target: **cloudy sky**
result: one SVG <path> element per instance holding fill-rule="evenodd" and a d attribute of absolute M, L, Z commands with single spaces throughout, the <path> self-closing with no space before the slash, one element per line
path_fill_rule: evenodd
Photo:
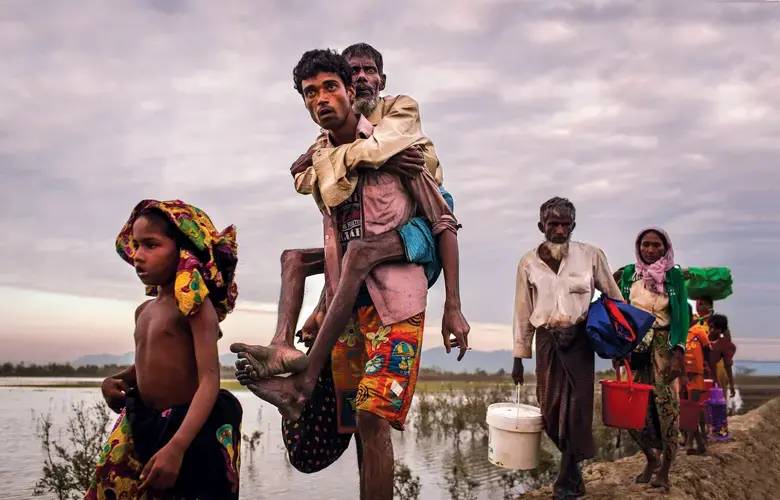
<path fill-rule="evenodd" d="M 279 284 L 279 254 L 285 248 L 321 246 L 321 219 L 312 199 L 295 194 L 288 168 L 318 133 L 293 86 L 291 71 L 304 50 L 369 42 L 384 53 L 389 94 L 410 94 L 420 102 L 424 129 L 436 144 L 463 229 L 460 235 L 463 309 L 472 326 L 472 344 L 479 349 L 509 348 L 515 271 L 520 256 L 541 239 L 535 227 L 540 203 L 554 195 L 568 196 L 578 207 L 576 238 L 602 246 L 614 267 L 632 262 L 634 236 L 643 226 L 660 225 L 671 233 L 680 265 L 732 267 L 736 293 L 718 308 L 730 315 L 743 358 L 780 359 L 780 342 L 776 338 L 776 308 L 780 300 L 780 271 L 774 260 L 780 240 L 778 201 L 780 137 L 780 4 L 593 0 L 579 3 L 456 0 L 329 3 L 318 7 L 299 1 L 80 0 L 76 2 L 3 0 L 0 21 L 0 245 L 0 358 L 14 360 L 69 360 L 86 353 L 123 353 L 132 349 L 132 312 L 144 295 L 132 269 L 114 253 L 113 240 L 135 204 L 143 198 L 179 198 L 205 209 L 219 227 L 237 224 L 240 244 L 239 308 L 226 322 L 222 351 L 234 340 L 265 342 L 272 335 Z M 430 294 L 427 347 L 438 346 L 443 287 L 440 282 Z M 310 284 L 306 304 L 317 301 L 321 279 Z"/>

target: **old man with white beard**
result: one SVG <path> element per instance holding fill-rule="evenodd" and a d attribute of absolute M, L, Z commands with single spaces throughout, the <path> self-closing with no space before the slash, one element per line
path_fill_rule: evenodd
<path fill-rule="evenodd" d="M 532 342 L 536 335 L 536 358 L 537 396 L 544 420 L 545 431 L 561 452 L 562 458 L 559 474 L 554 486 L 554 499 L 577 498 L 585 494 L 580 462 L 595 456 L 595 446 L 592 433 L 592 421 L 594 397 L 594 353 L 585 334 L 585 326 L 588 310 L 596 289 L 611 298 L 622 301 L 622 295 L 613 278 L 604 253 L 594 246 L 570 240 L 575 226 L 576 209 L 568 199 L 555 197 L 541 205 L 538 228 L 545 236 L 544 242 L 524 255 L 518 265 L 513 327 L 514 337 L 514 364 L 512 376 L 516 384 L 523 384 L 523 360 L 532 358 Z"/>

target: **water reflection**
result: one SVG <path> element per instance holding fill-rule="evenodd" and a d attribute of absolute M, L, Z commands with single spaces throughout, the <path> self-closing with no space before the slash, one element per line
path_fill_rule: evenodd
<path fill-rule="evenodd" d="M 485 415 L 488 404 L 515 400 L 515 393 L 512 385 L 476 385 L 448 388 L 432 393 L 418 392 L 411 410 L 407 432 L 393 434 L 395 456 L 408 470 L 408 482 L 419 479 L 419 499 L 427 500 L 464 499 L 487 500 L 510 498 L 550 482 L 556 473 L 559 456 L 549 440 L 543 438 L 540 465 L 535 471 L 512 471 L 494 466 L 487 461 L 487 429 Z M 322 472 L 309 475 L 300 474 L 290 465 L 282 441 L 278 411 L 244 391 L 236 393 L 244 408 L 242 463 L 242 499 L 304 497 L 310 500 L 358 497 L 358 475 L 354 441 L 338 461 Z M 34 423 L 41 414 L 52 413 L 56 432 L 64 427 L 73 403 L 100 401 L 100 389 L 0 388 L 0 430 L 5 437 L 0 443 L 0 453 L 8 459 L 0 467 L 0 478 L 4 500 L 30 499 L 33 486 L 41 474 L 43 451 L 36 440 Z M 599 458 L 616 458 L 635 451 L 631 440 L 624 434 L 617 447 L 617 432 L 602 427 L 598 397 L 594 426 Z M 535 404 L 534 388 L 524 388 L 520 396 L 521 402 Z"/>
<path fill-rule="evenodd" d="M 486 408 L 493 403 L 512 401 L 536 405 L 535 389 L 526 387 L 516 394 L 514 386 L 500 384 L 488 387 L 475 385 L 457 389 L 451 387 L 432 393 L 421 393 L 416 396 L 416 403 L 410 416 L 415 437 L 419 441 L 431 443 L 446 444 L 447 448 L 443 455 L 443 465 L 438 485 L 451 499 L 514 498 L 526 491 L 538 488 L 553 481 L 557 472 L 560 455 L 550 440 L 543 436 L 539 466 L 534 471 L 514 471 L 497 467 L 487 461 L 488 427 L 485 421 Z M 594 460 L 615 459 L 636 453 L 637 448 L 625 433 L 619 436 L 618 431 L 602 426 L 600 398 L 597 394 L 594 415 L 594 434 L 597 450 Z"/>

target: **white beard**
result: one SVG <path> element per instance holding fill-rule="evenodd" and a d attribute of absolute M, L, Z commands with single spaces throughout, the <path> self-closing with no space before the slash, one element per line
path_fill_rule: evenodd
<path fill-rule="evenodd" d="M 563 260 L 563 258 L 567 256 L 569 248 L 569 241 L 562 243 L 553 243 L 546 240 L 543 244 L 550 252 L 551 256 L 554 260 L 559 262 Z"/>
<path fill-rule="evenodd" d="M 378 98 L 373 99 L 369 98 L 370 99 L 356 99 L 353 105 L 353 110 L 358 113 L 366 117 L 370 116 L 376 108 L 378 104 L 379 100 Z"/>

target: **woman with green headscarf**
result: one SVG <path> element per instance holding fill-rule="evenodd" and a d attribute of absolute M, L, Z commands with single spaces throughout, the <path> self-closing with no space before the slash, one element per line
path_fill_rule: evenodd
<path fill-rule="evenodd" d="M 684 357 L 689 321 L 687 297 L 682 270 L 675 265 L 671 240 L 665 231 L 657 227 L 650 227 L 640 232 L 635 243 L 636 263 L 625 267 L 620 278 L 620 286 L 625 300 L 637 307 L 653 314 L 656 318 L 654 325 L 631 356 L 631 364 L 636 382 L 653 385 L 653 396 L 649 403 L 645 428 L 640 431 L 629 431 L 645 455 L 647 460 L 646 468 L 636 479 L 636 483 L 651 483 L 655 487 L 669 488 L 669 472 L 677 451 L 679 435 L 678 421 L 680 404 L 676 379 L 682 374 L 684 367 Z M 655 450 L 661 450 L 661 459 L 657 456 Z"/>

